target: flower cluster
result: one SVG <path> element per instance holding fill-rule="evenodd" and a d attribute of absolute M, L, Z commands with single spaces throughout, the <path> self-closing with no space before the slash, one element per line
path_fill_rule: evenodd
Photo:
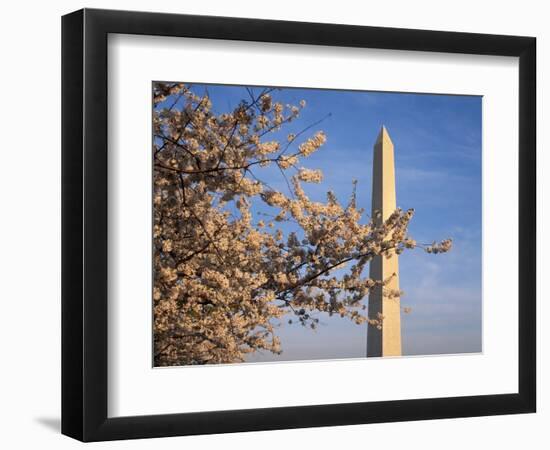
<path fill-rule="evenodd" d="M 304 182 L 319 183 L 322 181 L 323 175 L 321 171 L 319 170 L 313 170 L 309 169 L 301 168 L 298 173 L 298 179 Z"/>

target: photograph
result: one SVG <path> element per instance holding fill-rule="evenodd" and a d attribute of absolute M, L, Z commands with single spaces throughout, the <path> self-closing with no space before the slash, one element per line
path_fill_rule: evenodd
<path fill-rule="evenodd" d="M 152 298 L 154 367 L 463 354 L 482 353 L 482 96 L 241 85 L 228 85 L 173 81 L 152 82 L 153 249 L 153 287 Z"/>
<path fill-rule="evenodd" d="M 543 177 L 550 168 L 550 126 L 540 126 L 540 111 L 550 111 L 550 28 L 544 2 L 461 2 L 450 8 L 435 0 L 377 2 L 280 0 L 276 3 L 246 0 L 193 2 L 127 0 L 75 2 L 5 1 L 2 25 L 3 86 L 2 259 L 2 372 L 0 449 L 81 450 L 88 442 L 92 449 L 115 449 L 332 450 L 359 446 L 435 450 L 498 449 L 544 449 L 550 420 L 550 389 L 540 389 L 550 372 L 550 327 L 544 326 L 550 283 L 550 240 L 543 231 L 550 228 L 550 182 Z"/>

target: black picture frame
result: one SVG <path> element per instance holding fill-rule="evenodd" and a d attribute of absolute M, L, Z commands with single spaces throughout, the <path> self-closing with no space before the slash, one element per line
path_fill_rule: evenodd
<path fill-rule="evenodd" d="M 83 441 L 92 441 L 342 425 L 536 412 L 536 70 L 536 39 L 531 37 L 479 34 L 232 18 L 84 9 L 62 17 L 62 433 Z M 107 193 L 107 37 L 109 33 L 336 46 L 519 57 L 519 289 L 517 293 L 519 312 L 519 384 L 517 393 L 460 397 L 320 405 L 109 418 L 107 414 L 108 385 L 107 376 Z"/>

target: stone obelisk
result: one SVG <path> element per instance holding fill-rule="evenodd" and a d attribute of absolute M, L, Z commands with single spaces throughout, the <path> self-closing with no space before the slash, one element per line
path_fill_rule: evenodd
<path fill-rule="evenodd" d="M 367 335 L 367 357 L 401 356 L 401 350 L 400 298 L 391 298 L 383 293 L 387 290 L 399 290 L 399 280 L 398 255 L 394 253 L 389 258 L 377 256 L 370 262 L 370 278 L 376 280 L 385 280 L 394 275 L 384 287 L 375 287 L 369 295 L 368 308 L 369 319 L 377 319 L 380 314 L 383 318 L 381 329 L 369 324 Z M 385 221 L 396 209 L 395 169 L 394 164 L 394 147 L 386 129 L 383 125 L 374 146 L 373 169 L 372 216 L 376 222 Z"/>

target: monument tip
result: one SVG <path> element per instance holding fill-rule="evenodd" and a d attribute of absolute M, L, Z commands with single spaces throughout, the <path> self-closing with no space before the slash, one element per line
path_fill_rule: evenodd
<path fill-rule="evenodd" d="M 378 136 L 376 142 L 389 141 L 390 143 L 392 142 L 388 132 L 385 126 L 386 125 L 382 125 Z"/>

